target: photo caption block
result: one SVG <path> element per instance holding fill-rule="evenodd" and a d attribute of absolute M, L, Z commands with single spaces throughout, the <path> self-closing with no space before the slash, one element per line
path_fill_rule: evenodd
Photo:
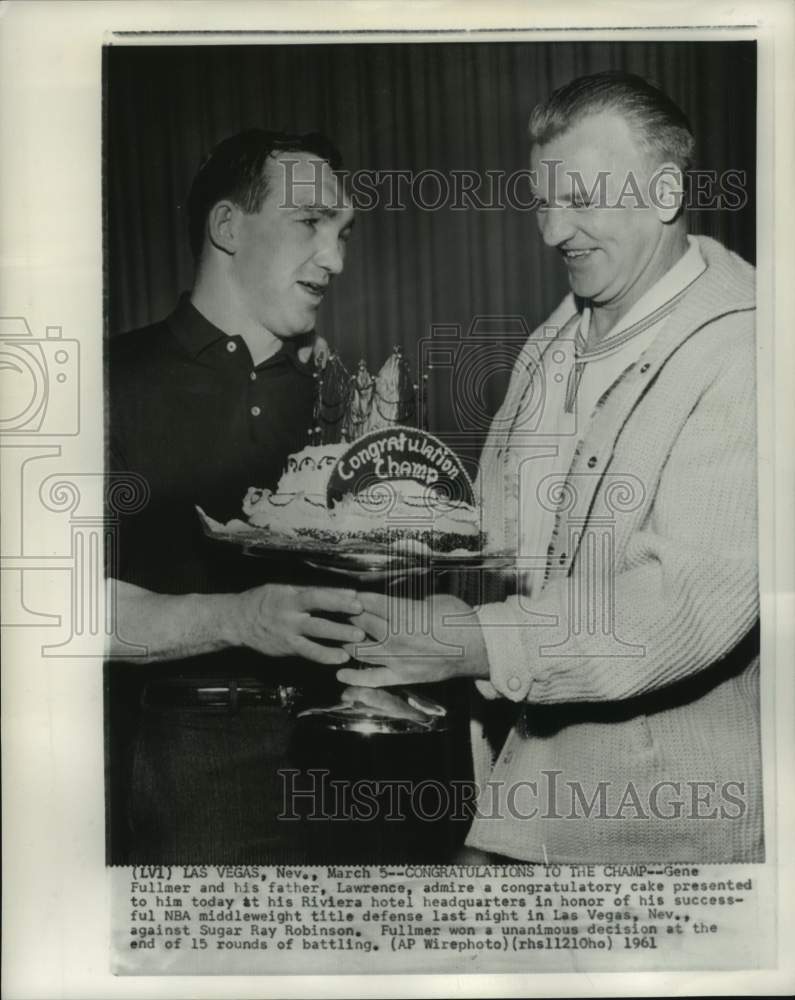
<path fill-rule="evenodd" d="M 478 972 L 752 969 L 772 964 L 775 881 L 765 865 L 517 865 L 425 865 L 267 866 L 153 865 L 110 869 L 112 909 L 112 969 L 115 974 L 268 974 L 462 972 L 462 964 Z"/>

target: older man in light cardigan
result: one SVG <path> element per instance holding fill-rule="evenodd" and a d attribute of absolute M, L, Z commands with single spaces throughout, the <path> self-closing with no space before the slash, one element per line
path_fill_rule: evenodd
<path fill-rule="evenodd" d="M 490 543 L 516 547 L 519 585 L 512 597 L 484 598 L 475 612 L 460 599 L 441 595 L 428 598 L 434 628 L 427 634 L 411 629 L 411 604 L 362 594 L 365 611 L 357 620 L 374 641 L 353 651 L 371 666 L 364 671 L 341 670 L 339 678 L 363 687 L 471 676 L 484 699 L 506 699 L 520 708 L 508 739 L 491 757 L 474 721 L 476 776 L 482 790 L 467 845 L 494 855 L 535 861 L 590 862 L 668 861 L 735 862 L 763 860 L 758 678 L 754 293 L 754 269 L 712 239 L 688 237 L 682 209 L 683 178 L 692 157 L 693 137 L 683 112 L 641 78 L 609 72 L 575 80 L 533 111 L 531 161 L 542 240 L 561 255 L 572 290 L 523 350 L 482 454 L 479 482 Z M 574 343 L 575 361 L 566 365 L 565 343 Z"/>

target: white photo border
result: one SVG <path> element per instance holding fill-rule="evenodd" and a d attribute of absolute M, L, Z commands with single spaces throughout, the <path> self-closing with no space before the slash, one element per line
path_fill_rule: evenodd
<path fill-rule="evenodd" d="M 609 5 L 510 3 L 229 2 L 141 3 L 48 2 L 0 4 L 0 293 L 4 316 L 23 316 L 36 337 L 55 327 L 80 344 L 79 432 L 58 439 L 66 475 L 102 470 L 102 296 L 101 53 L 103 44 L 212 44 L 402 40 L 487 40 L 632 40 L 756 38 L 758 45 L 758 221 L 760 518 L 765 798 L 768 863 L 792 872 L 795 798 L 792 789 L 794 677 L 791 668 L 795 617 L 793 467 L 795 341 L 789 328 L 795 315 L 792 181 L 795 158 L 792 127 L 794 7 L 784 2 L 639 5 L 617 1 Z M 787 993 L 795 986 L 793 956 L 785 942 L 795 939 L 793 894 L 780 875 L 778 925 L 779 969 L 752 972 L 514 975 L 507 976 L 114 978 L 109 971 L 109 900 L 105 866 L 101 657 L 43 657 L 37 628 L 3 629 L 2 719 L 3 723 L 3 993 L 6 998 L 79 997 L 435 996 L 632 995 Z M 36 575 L 36 594 L 15 595 L 23 607 L 63 609 L 65 580 L 56 567 Z M 7 515 L 25 511 L 25 491 L 13 505 L 5 496 L 3 554 L 22 552 L 25 528 Z M 17 450 L 3 475 L 34 458 Z"/>

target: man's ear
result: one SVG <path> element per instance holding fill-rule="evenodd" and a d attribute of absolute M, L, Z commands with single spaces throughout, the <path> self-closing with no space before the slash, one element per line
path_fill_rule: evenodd
<path fill-rule="evenodd" d="M 228 200 L 222 200 L 213 205 L 208 214 L 207 223 L 207 229 L 209 240 L 213 246 L 226 253 L 232 255 L 236 253 L 239 239 L 238 224 L 240 209 L 232 202 Z"/>
<path fill-rule="evenodd" d="M 682 171 L 675 163 L 668 162 L 659 166 L 651 176 L 649 187 L 649 193 L 652 206 L 661 222 L 670 223 L 678 216 L 682 208 L 684 195 L 684 181 Z"/>

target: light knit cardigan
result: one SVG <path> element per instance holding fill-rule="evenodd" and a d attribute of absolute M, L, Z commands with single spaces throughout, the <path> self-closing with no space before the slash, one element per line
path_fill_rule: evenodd
<path fill-rule="evenodd" d="M 707 268 L 646 351 L 601 400 L 569 471 L 569 488 L 548 555 L 548 578 L 538 595 L 483 605 L 478 612 L 489 655 L 492 692 L 525 705 L 489 777 L 481 747 L 474 745 L 477 781 L 489 780 L 467 842 L 471 846 L 530 861 L 597 862 L 662 861 L 738 862 L 763 860 L 757 635 L 758 621 L 754 269 L 712 239 L 697 238 Z M 481 458 L 480 482 L 498 477 L 500 433 L 517 402 L 520 379 L 516 372 Z M 577 614 L 591 595 L 613 607 L 614 628 L 597 628 Z M 609 534 L 613 541 L 605 576 L 594 577 L 594 556 Z M 558 801 L 548 802 L 553 785 Z"/>

